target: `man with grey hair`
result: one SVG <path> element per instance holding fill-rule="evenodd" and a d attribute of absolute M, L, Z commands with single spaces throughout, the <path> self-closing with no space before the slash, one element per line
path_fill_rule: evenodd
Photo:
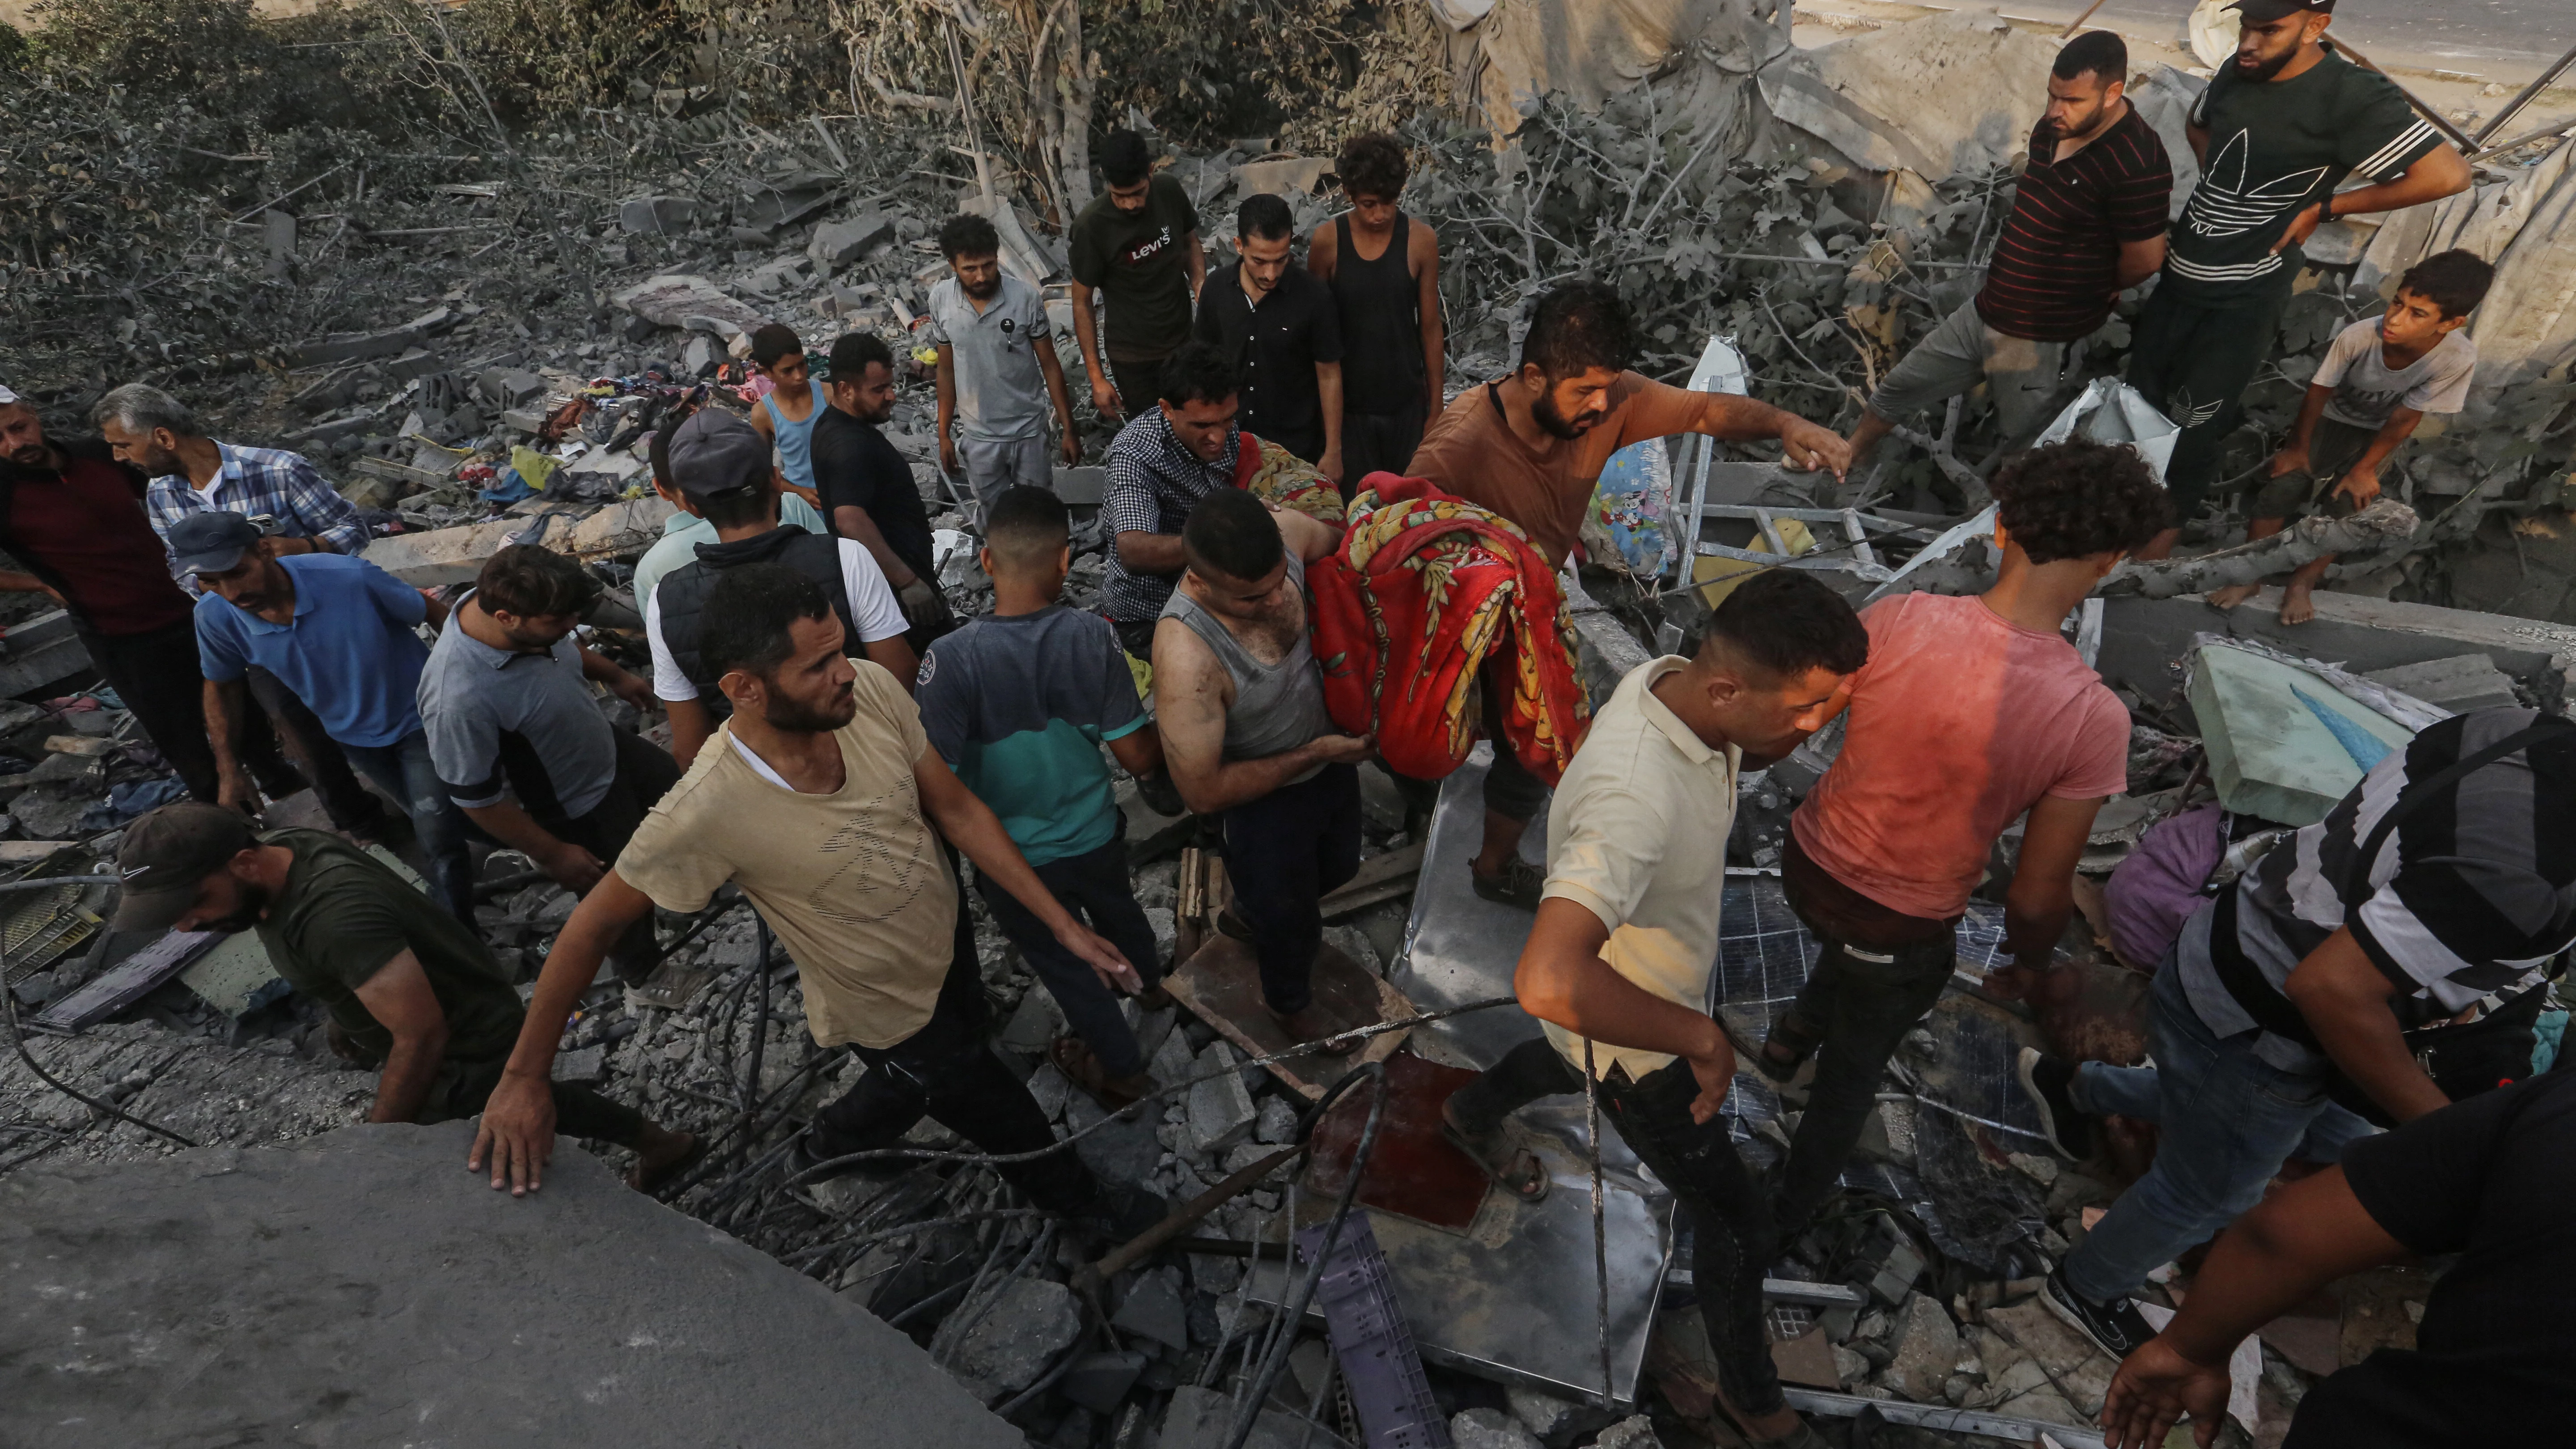
<path fill-rule="evenodd" d="M 208 510 L 271 519 L 258 551 L 269 558 L 311 553 L 358 554 L 369 538 L 355 508 L 300 454 L 221 442 L 207 437 L 190 407 L 164 390 L 139 382 L 111 389 L 91 408 L 91 419 L 118 460 L 149 478 L 144 501 L 146 517 L 167 551 L 173 525 Z M 264 668 L 252 668 L 246 677 L 251 694 L 306 766 L 332 826 L 367 839 L 378 838 L 392 822 L 391 814 L 366 789 L 312 710 Z M 167 562 L 173 577 L 192 595 L 200 591 L 198 581 L 179 566 L 173 553 Z"/>

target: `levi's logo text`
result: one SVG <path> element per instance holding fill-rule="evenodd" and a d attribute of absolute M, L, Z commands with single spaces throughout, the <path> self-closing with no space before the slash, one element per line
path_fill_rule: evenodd
<path fill-rule="evenodd" d="M 1141 265 L 1170 246 L 1173 240 L 1170 228 L 1167 224 L 1156 235 L 1133 244 L 1123 253 L 1121 260 L 1128 265 Z"/>

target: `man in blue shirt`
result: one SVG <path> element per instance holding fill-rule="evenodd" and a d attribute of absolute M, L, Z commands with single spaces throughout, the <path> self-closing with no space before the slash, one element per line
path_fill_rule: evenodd
<path fill-rule="evenodd" d="M 356 767 L 404 805 L 429 864 L 434 892 L 458 918 L 471 921 L 472 878 L 462 814 L 439 779 L 415 697 L 429 650 L 414 631 L 421 622 L 444 623 L 447 608 L 364 560 L 320 553 L 273 557 L 259 550 L 260 530 L 241 514 L 206 511 L 176 521 L 169 535 L 175 562 L 204 588 L 195 616 L 206 695 L 205 711 L 220 776 L 219 804 L 252 811 L 259 799 L 231 744 L 245 718 L 248 670 L 264 668 L 307 705 Z"/>
<path fill-rule="evenodd" d="M 1161 748 L 1124 653 L 1108 621 L 1058 602 L 1069 565 L 1069 513 L 1050 491 L 1015 485 L 1002 491 L 988 512 L 981 564 L 995 582 L 995 612 L 935 641 L 921 663 L 916 696 L 928 742 L 973 794 L 991 808 L 1038 877 L 1068 910 L 1114 944 L 1148 986 L 1145 1005 L 1169 1000 L 1155 983 L 1162 969 L 1155 935 L 1132 891 L 1120 813 L 1100 747 L 1105 742 L 1122 767 L 1140 777 L 1161 768 Z M 1054 995 L 1076 1035 L 1058 1039 L 1051 1055 L 1064 1075 L 1114 1110 L 1155 1089 L 1136 1039 L 1113 995 L 1089 964 L 1062 946 L 1034 913 L 979 872 L 977 885 L 996 921 Z"/>

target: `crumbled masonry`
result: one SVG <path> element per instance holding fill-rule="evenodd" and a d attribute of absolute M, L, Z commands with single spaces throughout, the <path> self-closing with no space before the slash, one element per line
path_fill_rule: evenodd
<path fill-rule="evenodd" d="M 1786 0 L 1715 4 L 1692 33 L 1533 38 L 1534 13 L 1458 26 L 1467 3 L 1351 8 L 1266 0 L 1239 41 L 1165 7 L 917 6 L 854 19 L 744 10 L 684 32 L 672 14 L 615 22 L 522 6 L 519 57 L 499 0 L 265 21 L 196 0 L 157 0 L 88 48 L 0 29 L 0 176 L 24 203 L 0 224 L 0 380 L 67 426 L 118 381 L 169 387 L 226 439 L 304 452 L 363 514 L 373 560 L 419 588 L 456 586 L 514 539 L 572 554 L 610 587 L 591 644 L 642 670 L 633 565 L 664 527 L 644 441 L 661 409 L 700 388 L 741 409 L 753 328 L 783 321 L 820 356 L 852 329 L 892 345 L 901 389 L 885 434 L 910 464 L 940 546 L 938 582 L 961 619 L 993 609 L 963 482 L 942 476 L 923 314 L 944 218 L 974 208 L 1001 223 L 1006 267 L 1045 287 L 1088 465 L 1110 440 L 1068 341 L 1066 223 L 1095 187 L 1088 150 L 1111 124 L 1149 130 L 1223 266 L 1243 195 L 1281 190 L 1303 238 L 1342 206 L 1321 175 L 1345 132 L 1391 128 L 1414 164 L 1404 206 L 1439 229 L 1451 394 L 1511 370 L 1532 294 L 1576 274 L 1615 280 L 1646 338 L 1639 371 L 1683 381 L 1712 337 L 1731 341 L 1757 398 L 1846 431 L 1876 380 L 1970 292 L 2010 196 L 2026 113 L 1970 137 L 1946 108 L 1879 116 L 1854 99 L 1890 84 L 1886 54 L 1788 58 Z M 1772 1353 L 1832 1445 L 2089 1444 L 2114 1365 L 2040 1306 L 2038 1285 L 2153 1154 L 2153 1130 L 2123 1127 L 2082 1163 L 2050 1155 L 2012 1109 L 2004 1045 L 2131 1061 L 2146 1052 L 2146 964 L 2118 957 L 2098 884 L 2157 819 L 2240 775 L 2230 721 L 2190 692 L 2193 651 L 2253 640 L 2455 712 L 2511 701 L 2562 710 L 2576 655 L 2576 356 L 2539 323 L 2468 413 L 2415 443 L 2373 507 L 2247 542 L 2245 504 L 2324 349 L 2437 229 L 2414 221 L 2322 237 L 2221 471 L 2234 489 L 2185 525 L 2174 561 L 2124 564 L 2100 586 L 2092 657 L 2133 714 L 2128 814 L 2106 810 L 2080 865 L 2062 1000 L 2006 1011 L 1956 989 L 1898 1053 L 1839 1199 L 1772 1269 Z M 637 1222 L 714 1297 L 753 1281 L 849 1350 L 798 1408 L 952 1416 L 878 1441 L 1221 1449 L 1240 1410 L 1256 1447 L 1364 1443 L 1320 1318 L 1279 1322 L 1282 1245 L 1333 1208 L 1292 1160 L 1104 1284 L 1080 1273 L 1109 1247 L 1034 1209 L 987 1166 L 932 1160 L 807 1185 L 780 1165 L 802 1123 L 865 1070 L 812 1044 L 796 964 L 730 889 L 700 918 L 659 917 L 670 955 L 648 983 L 591 988 L 553 1070 L 715 1144 L 654 1206 L 618 1200 L 579 1142 L 581 1218 Z M 341 1155 L 397 1181 L 396 1132 L 462 1159 L 460 1127 L 361 1129 L 375 1077 L 334 1057 L 324 1019 L 239 938 L 92 1014 L 76 1008 L 132 947 L 101 929 L 116 888 L 82 884 L 0 897 L 0 979 L 31 1057 L 71 1087 L 203 1144 L 195 1153 L 61 1093 L 0 1052 L 0 1197 L 99 1212 L 123 1180 L 220 1197 Z M 1296 1141 L 1309 1100 L 1184 1006 L 1125 1007 L 1164 1095 L 1114 1116 L 1047 1060 L 1063 1013 L 968 890 L 996 1051 L 1092 1170 L 1182 1204 Z M 1671 480 L 1713 457 L 1712 506 L 1847 515 L 1877 562 L 1864 576 L 1836 524 L 1713 518 L 1707 541 L 1804 555 L 1856 601 L 1882 589 L 1974 593 L 1994 576 L 1992 531 L 1972 528 L 2004 448 L 1982 394 L 1909 423 L 1848 479 L 1780 470 L 1777 445 L 1666 445 Z M 0 592 L 0 881 L 112 871 L 122 828 L 180 787 L 43 595 Z M 1640 1449 L 1705 1441 L 1716 1383 L 1682 1248 L 1655 1292 L 1632 1402 L 1479 1361 L 1425 1357 L 1442 1431 L 1457 1449 Z M 2408 1344 L 2430 1279 L 2390 1269 L 2265 1328 L 2235 1442 L 2272 1445 L 2312 1384 L 2380 1344 Z M 1328 908 L 1327 943 L 1373 977 L 1398 982 L 1450 917 L 1423 872 L 1429 824 L 1374 765 L 1364 769 L 1363 894 Z M 1569 615 L 1596 703 L 1628 668 L 1680 646 L 1706 609 L 1669 571 L 1593 566 L 1574 574 Z M 1199 825 L 1159 814 L 1120 776 L 1136 888 L 1167 962 L 1214 927 L 1181 861 Z M 532 981 L 575 903 L 515 850 L 480 854 L 476 924 L 506 966 Z M 2444 209 L 2442 235 L 2567 211 L 2576 143 L 2546 132 L 2480 162 L 2482 210 Z M 1925 20 L 1914 44 L 1978 88 L 2035 93 L 2055 35 L 1965 13 Z M 1732 864 L 1775 876 L 1787 819 L 1839 747 L 1832 733 L 1744 780 Z M 2314 625 L 2279 627 L 2269 596 L 2222 615 L 2197 597 L 2336 554 Z M 1749 1161 L 1780 1156 L 1807 1098 L 1744 1071 L 1727 1110 Z M 1067 604 L 1095 607 L 1105 567 L 1096 466 L 1056 472 L 1076 519 Z M 2523 297 L 2576 272 L 2576 236 L 2524 229 Z M 517 1350 L 510 1391 L 532 1416 L 592 1392 Z M 2140 108 L 2177 116 L 2200 85 L 2181 59 L 2140 66 Z M 199 60 L 158 59 L 128 31 L 204 20 Z M 582 1369 L 696 1381 L 678 1346 L 653 1370 L 589 1345 Z M 2090 373 L 2119 371 L 2136 297 L 2088 344 Z M 599 1281 L 657 1269 L 588 1238 L 579 1259 Z M 1944 1410 L 1976 1411 L 2020 1437 L 1907 1424 Z M 973 1150 L 927 1118 L 905 1141 L 929 1155 Z M 603 696 L 605 718 L 667 743 L 669 726 Z M 1239 1402 L 1274 1344 L 1288 1364 L 1259 1406 Z M 1758 1042 L 1766 1007 L 1749 997 L 1719 1015 Z M 746 1441 L 785 1442 L 734 1385 Z M 1606 526 L 1586 535 L 1595 560 L 1621 558 Z M 321 824 L 309 794 L 271 818 Z M 1891 1410 L 1861 1438 L 1853 1399 Z M 2020 844 L 1997 845 L 1995 900 Z M 1461 1236 L 1501 1234 L 1491 1203 Z"/>

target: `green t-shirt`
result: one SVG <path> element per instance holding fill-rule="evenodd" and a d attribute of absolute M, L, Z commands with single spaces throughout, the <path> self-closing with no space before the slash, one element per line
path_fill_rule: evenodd
<path fill-rule="evenodd" d="M 1192 304 L 1187 273 L 1188 243 L 1197 226 L 1196 214 L 1180 184 L 1167 174 L 1156 174 L 1149 182 L 1146 206 L 1136 213 L 1121 211 L 1105 190 L 1078 215 L 1071 232 L 1070 268 L 1077 285 L 1101 289 L 1107 300 L 1102 342 L 1108 360 L 1119 362 L 1153 361 L 1166 357 L 1190 337 Z"/>
<path fill-rule="evenodd" d="M 449 1036 L 445 1059 L 455 1064 L 500 1061 L 514 1048 L 525 1012 L 510 978 L 473 932 L 390 868 L 334 835 L 308 828 L 262 833 L 260 843 L 285 847 L 297 857 L 283 889 L 257 930 L 276 970 L 292 987 L 320 1001 L 362 1050 L 379 1059 L 389 1053 L 393 1039 L 358 999 L 355 991 L 407 947 L 417 958 L 446 1017 Z"/>
<path fill-rule="evenodd" d="M 2201 177 L 2172 236 L 2163 283 L 2197 306 L 2250 304 L 2291 283 L 2304 259 L 2298 247 L 2270 250 L 2294 216 L 2357 171 L 2376 184 L 2394 180 L 2443 141 L 2431 125 L 2417 117 L 2396 84 L 2330 50 L 2319 64 L 2291 80 L 2262 82 L 2239 79 L 2231 64 L 2221 67 L 2195 109 L 2195 119 L 2208 133 Z"/>

